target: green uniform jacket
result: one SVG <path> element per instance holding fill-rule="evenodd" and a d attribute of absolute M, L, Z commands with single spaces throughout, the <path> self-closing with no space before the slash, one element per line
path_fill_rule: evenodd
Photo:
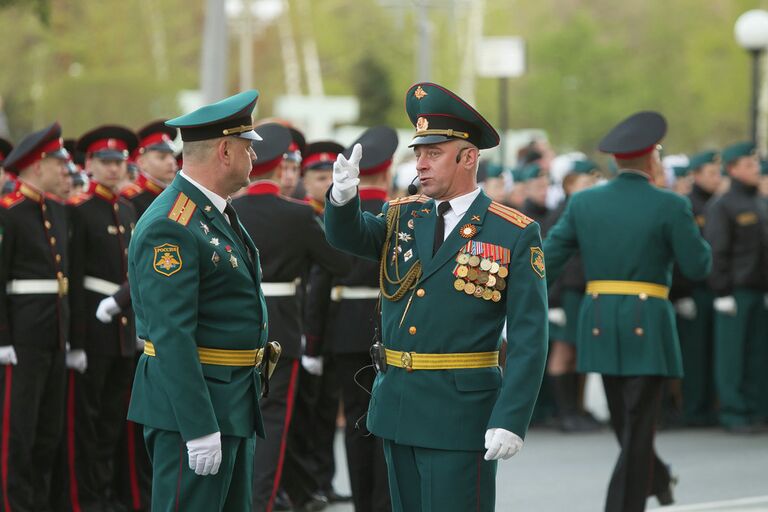
<path fill-rule="evenodd" d="M 609 183 L 577 193 L 571 199 L 563 215 L 549 233 L 544 244 L 548 266 L 548 281 L 553 283 L 572 254 L 581 251 L 587 281 L 602 280 L 637 281 L 655 283 L 669 287 L 671 283 L 673 263 L 677 263 L 682 273 L 691 280 L 702 280 L 711 269 L 711 249 L 702 237 L 692 215 L 690 200 L 654 186 L 643 176 L 634 171 L 625 171 Z M 595 372 L 611 375 L 648 375 L 683 376 L 682 363 L 673 307 L 669 300 L 635 295 L 600 295 L 595 298 L 588 294 L 582 303 L 577 338 L 579 372 Z"/>
<path fill-rule="evenodd" d="M 485 429 L 498 427 L 525 436 L 542 379 L 547 351 L 547 300 L 539 226 L 515 210 L 493 203 L 482 191 L 433 258 L 433 243 L 436 220 L 435 202 L 422 196 L 414 196 L 386 203 L 380 216 L 361 211 L 358 197 L 342 207 L 332 206 L 330 199 L 326 201 L 326 236 L 332 245 L 358 256 L 376 260 L 386 258 L 387 273 L 392 277 L 405 275 L 418 260 L 424 271 L 414 287 L 398 301 L 382 299 L 383 342 L 389 349 L 421 353 L 459 353 L 499 351 L 505 320 L 507 325 L 508 350 L 503 378 L 500 368 L 412 371 L 390 366 L 387 372 L 378 374 L 373 386 L 367 421 L 369 430 L 378 436 L 401 444 L 439 449 L 483 451 Z M 457 258 L 470 241 L 485 242 L 485 249 L 495 249 L 499 258 L 508 258 L 508 284 L 496 302 L 476 297 L 455 289 Z M 399 216 L 386 253 L 382 254 L 386 236 L 386 219 L 388 210 L 399 208 Z M 477 231 L 468 239 L 459 235 L 468 225 L 474 226 L 466 232 Z M 387 293 L 392 294 L 397 287 L 386 283 Z"/>
<path fill-rule="evenodd" d="M 138 337 L 153 342 L 156 356 L 141 355 L 138 363 L 128 415 L 129 420 L 155 428 L 179 432 L 184 440 L 189 440 L 219 431 L 224 435 L 248 437 L 255 431 L 263 438 L 263 428 L 258 403 L 261 391 L 260 373 L 255 367 L 200 364 L 197 347 L 241 350 L 261 348 L 266 344 L 267 330 L 266 307 L 260 286 L 261 274 L 257 248 L 242 228 L 255 261 L 250 261 L 245 248 L 224 217 L 198 189 L 182 176 L 178 177 L 151 205 L 138 222 L 129 247 L 129 278 Z"/>

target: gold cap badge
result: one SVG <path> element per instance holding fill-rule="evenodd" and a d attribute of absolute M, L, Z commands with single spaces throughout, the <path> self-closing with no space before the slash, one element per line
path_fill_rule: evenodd
<path fill-rule="evenodd" d="M 425 131 L 428 129 L 429 124 L 426 118 L 424 117 L 419 117 L 416 124 L 416 128 L 418 132 Z"/>
<path fill-rule="evenodd" d="M 419 100 L 428 95 L 428 93 L 419 85 L 414 92 L 414 96 Z"/>

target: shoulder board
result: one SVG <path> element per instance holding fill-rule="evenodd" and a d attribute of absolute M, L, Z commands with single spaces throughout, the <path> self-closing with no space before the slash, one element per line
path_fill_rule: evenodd
<path fill-rule="evenodd" d="M 55 194 L 51 193 L 45 193 L 45 198 L 52 201 L 62 205 L 66 205 L 66 200 L 59 196 Z"/>
<path fill-rule="evenodd" d="M 497 202 L 493 201 L 488 208 L 488 211 L 521 228 L 525 228 L 534 221 L 530 218 L 513 208 L 508 207 Z"/>
<path fill-rule="evenodd" d="M 92 198 L 92 195 L 87 193 L 81 193 L 75 196 L 74 196 L 67 201 L 67 205 L 78 206 L 80 205 Z"/>
<path fill-rule="evenodd" d="M 130 199 L 141 193 L 142 191 L 141 187 L 140 187 L 134 183 L 131 183 L 124 188 L 120 193 L 121 196 Z"/>
<path fill-rule="evenodd" d="M 182 192 L 180 192 L 173 204 L 173 205 L 168 214 L 168 218 L 185 226 L 189 223 L 193 214 L 197 207 L 195 203 Z"/>
<path fill-rule="evenodd" d="M 26 198 L 20 191 L 16 191 L 8 194 L 4 196 L 0 200 L 0 206 L 7 209 L 12 207 L 22 202 Z"/>
<path fill-rule="evenodd" d="M 415 202 L 424 203 L 430 199 L 428 197 L 422 194 L 413 195 L 395 199 L 388 201 L 389 206 L 394 206 L 398 205 L 411 203 Z"/>

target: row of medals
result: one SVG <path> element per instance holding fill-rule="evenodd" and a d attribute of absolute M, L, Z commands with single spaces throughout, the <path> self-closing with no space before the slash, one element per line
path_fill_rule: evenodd
<path fill-rule="evenodd" d="M 506 288 L 505 279 L 508 275 L 508 269 L 496 262 L 486 258 L 481 259 L 479 256 L 460 253 L 455 260 L 459 265 L 456 271 L 457 278 L 454 282 L 454 288 L 458 291 L 462 291 L 468 295 L 472 295 L 477 298 L 499 302 L 502 296 L 501 292 Z"/>

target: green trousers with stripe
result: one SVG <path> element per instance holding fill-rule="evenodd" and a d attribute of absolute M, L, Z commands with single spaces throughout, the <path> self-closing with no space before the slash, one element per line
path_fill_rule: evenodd
<path fill-rule="evenodd" d="M 385 459 L 387 464 L 389 485 L 393 512 L 493 512 L 495 508 L 495 481 L 497 461 L 484 461 L 484 452 L 441 450 L 402 445 L 385 439 L 384 444 Z"/>
<path fill-rule="evenodd" d="M 715 380 L 720 403 L 719 421 L 723 426 L 732 427 L 757 423 L 768 413 L 766 409 L 766 374 L 765 369 L 768 364 L 768 317 L 762 292 L 738 288 L 733 294 L 737 305 L 736 315 L 716 313 L 715 350 Z"/>
<path fill-rule="evenodd" d="M 255 441 L 255 434 L 248 438 L 222 436 L 222 462 L 217 475 L 198 476 L 189 468 L 186 444 L 178 432 L 162 430 L 144 427 L 145 440 L 152 464 L 153 474 L 151 512 L 240 512 L 252 510 L 252 494 Z"/>

